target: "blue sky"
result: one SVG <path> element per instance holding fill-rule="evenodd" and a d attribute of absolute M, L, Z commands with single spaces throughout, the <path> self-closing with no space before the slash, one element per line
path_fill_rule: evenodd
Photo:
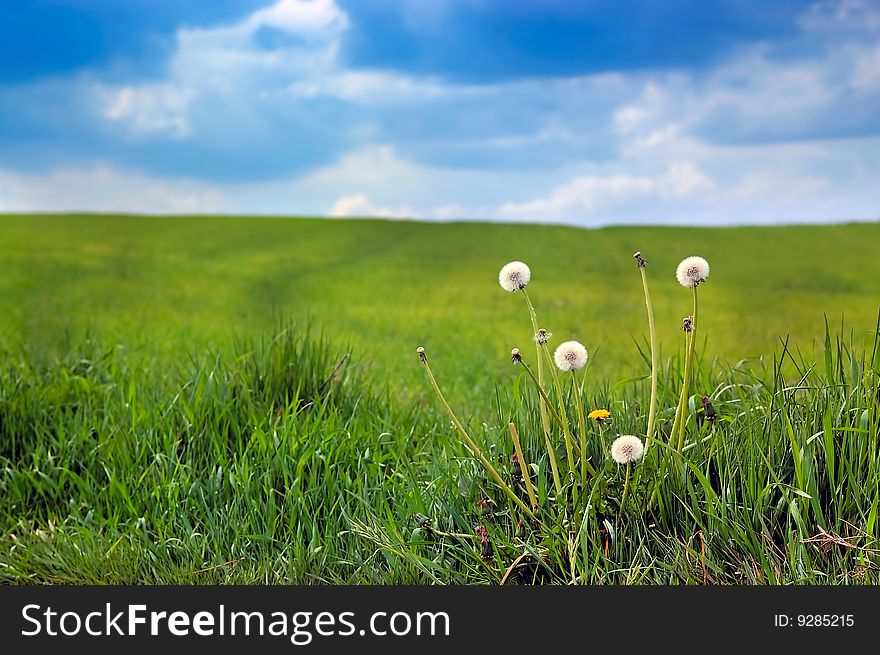
<path fill-rule="evenodd" d="M 631 223 L 728 224 L 878 220 L 880 207 L 880 3 L 875 0 L 791 1 L 730 0 L 726 2 L 546 0 L 150 0 L 42 0 L 0 3 L 0 211 L 76 210 L 413 217 L 431 220 L 474 219 L 601 225 Z"/>

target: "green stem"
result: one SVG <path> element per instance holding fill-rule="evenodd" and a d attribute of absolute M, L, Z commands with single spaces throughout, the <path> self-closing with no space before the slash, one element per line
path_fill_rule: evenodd
<path fill-rule="evenodd" d="M 556 413 L 560 418 L 561 422 L 560 424 L 566 436 L 566 443 L 570 445 L 574 455 L 580 456 L 581 452 L 579 444 L 575 441 L 571 432 L 564 397 L 562 393 L 562 385 L 556 364 L 548 346 L 544 343 L 543 350 L 548 366 L 551 371 L 555 390 L 559 400 L 560 411 Z M 551 405 L 551 412 L 554 408 Z M 574 473 L 574 469 L 572 469 L 572 474 Z"/>
<path fill-rule="evenodd" d="M 517 457 L 520 469 L 532 507 L 537 508 L 538 504 L 534 489 L 532 485 L 528 468 L 521 445 L 517 430 L 514 422 L 509 422 L 509 429 Z"/>
<path fill-rule="evenodd" d="M 552 375 L 555 389 L 559 404 L 559 415 L 561 416 L 569 470 L 569 475 L 573 477 L 576 472 L 573 453 L 573 438 L 571 435 L 567 413 L 565 406 L 565 401 L 560 382 L 559 376 L 545 343 L 544 348 L 545 353 L 550 361 L 549 365 Z"/>
<path fill-rule="evenodd" d="M 679 431 L 679 426 L 682 420 L 683 408 L 687 394 L 686 386 L 687 386 L 686 378 L 687 370 L 689 366 L 690 338 L 690 334 L 684 333 L 685 341 L 685 361 L 684 368 L 682 372 L 682 386 L 679 392 L 679 397 L 672 427 L 670 433 L 669 442 L 673 449 L 677 447 Z"/>
<path fill-rule="evenodd" d="M 656 419 L 658 375 L 658 349 L 653 310 L 652 303 L 648 287 L 646 274 L 644 265 L 639 267 L 641 275 L 643 286 L 648 319 L 649 331 L 651 346 L 651 392 L 648 421 L 646 431 L 645 454 L 650 447 L 654 432 L 654 427 Z"/>
<path fill-rule="evenodd" d="M 522 501 L 504 481 L 491 463 L 485 456 L 474 441 L 468 434 L 456 416 L 439 387 L 428 362 L 426 355 L 421 351 L 420 357 L 432 386 L 447 414 L 467 446 L 482 464 L 489 474 L 508 496 L 525 512 L 531 517 L 535 517 L 532 510 Z"/>
<path fill-rule="evenodd" d="M 526 371 L 535 385 L 540 396 L 547 404 L 552 416 L 557 424 L 561 429 L 563 425 L 563 420 L 551 402 L 545 390 L 541 385 L 540 382 L 530 367 L 520 358 L 518 361 Z"/>
<path fill-rule="evenodd" d="M 626 471 L 624 489 L 620 505 L 618 516 L 622 513 L 624 508 L 628 493 L 630 478 L 632 464 L 629 461 L 626 465 Z"/>
<path fill-rule="evenodd" d="M 581 388 L 578 384 L 577 379 L 576 372 L 572 370 L 572 383 L 574 387 L 576 403 L 578 414 L 580 437 L 581 481 L 586 484 L 588 470 L 594 477 L 597 473 L 593 466 L 588 462 L 587 453 L 587 445 L 586 441 L 587 435 L 586 423 L 583 404 Z"/>
<path fill-rule="evenodd" d="M 688 339 L 682 394 L 680 401 L 681 419 L 678 426 L 678 451 L 682 452 L 685 441 L 685 429 L 687 421 L 687 406 L 691 373 L 693 365 L 694 353 L 694 346 L 696 341 L 698 312 L 698 300 L 697 287 L 693 286 L 693 304 L 692 329 Z"/>
<path fill-rule="evenodd" d="M 539 402 L 545 444 L 550 462 L 557 497 L 562 498 L 562 488 L 561 481 L 550 435 L 550 425 L 548 413 L 548 407 L 552 407 L 544 392 Z M 525 288 L 521 292 L 528 308 L 534 336 L 536 337 L 539 329 L 535 310 Z M 540 346 L 536 341 L 536 351 L 538 375 L 536 383 L 541 391 L 543 390 L 544 374 L 540 350 Z"/>
<path fill-rule="evenodd" d="M 430 533 L 441 537 L 466 539 L 467 540 L 474 541 L 479 538 L 475 535 L 464 533 L 453 533 L 440 531 L 433 528 L 431 528 Z"/>

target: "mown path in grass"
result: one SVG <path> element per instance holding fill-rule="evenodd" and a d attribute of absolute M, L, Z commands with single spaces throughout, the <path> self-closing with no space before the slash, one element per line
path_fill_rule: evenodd
<path fill-rule="evenodd" d="M 646 333 L 641 288 L 631 255 L 637 248 L 646 255 L 660 341 L 669 355 L 680 344 L 680 319 L 689 312 L 689 295 L 674 282 L 674 267 L 682 257 L 699 253 L 712 263 L 711 281 L 702 293 L 707 353 L 730 361 L 770 354 L 785 334 L 808 351 L 823 331 L 823 312 L 834 325 L 844 315 L 848 330 L 870 330 L 880 304 L 880 224 L 721 229 L 634 227 L 589 230 L 551 226 L 482 224 L 425 224 L 383 221 L 226 217 L 55 216 L 0 216 L 0 338 L 13 347 L 23 343 L 50 359 L 89 329 L 134 351 L 176 358 L 197 349 L 226 348 L 235 334 L 248 335 L 272 328 L 281 317 L 314 322 L 338 343 L 349 342 L 376 377 L 393 381 L 404 389 L 423 383 L 413 353 L 418 344 L 428 347 L 455 400 L 471 399 L 491 392 L 496 378 L 506 370 L 508 350 L 529 340 L 528 321 L 520 299 L 503 292 L 496 282 L 497 269 L 512 258 L 526 261 L 534 271 L 530 291 L 542 323 L 561 339 L 578 338 L 594 355 L 591 374 L 619 380 L 645 371 L 631 341 Z"/>

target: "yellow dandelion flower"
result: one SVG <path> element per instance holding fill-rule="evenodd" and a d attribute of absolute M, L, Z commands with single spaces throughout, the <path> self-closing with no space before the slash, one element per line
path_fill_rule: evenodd
<path fill-rule="evenodd" d="M 588 418 L 600 422 L 608 419 L 611 415 L 610 411 L 603 409 L 597 409 L 590 412 L 589 411 Z"/>

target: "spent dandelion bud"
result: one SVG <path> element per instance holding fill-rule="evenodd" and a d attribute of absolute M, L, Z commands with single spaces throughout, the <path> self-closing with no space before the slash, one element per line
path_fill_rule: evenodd
<path fill-rule="evenodd" d="M 483 525 L 478 525 L 475 531 L 481 543 L 481 555 L 484 561 L 490 562 L 494 559 L 494 555 L 490 538 L 488 532 Z"/>
<path fill-rule="evenodd" d="M 644 447 L 642 442 L 638 437 L 631 435 L 623 435 L 614 440 L 611 446 L 611 456 L 614 461 L 619 464 L 630 464 L 635 462 L 640 459 L 644 451 Z"/>
<path fill-rule="evenodd" d="M 717 418 L 717 412 L 708 396 L 702 394 L 701 401 L 704 407 L 704 417 L 706 421 L 714 422 Z"/>
<path fill-rule="evenodd" d="M 549 342 L 549 340 L 552 335 L 553 334 L 542 328 L 536 332 L 534 338 L 535 342 L 539 345 L 544 345 Z"/>
<path fill-rule="evenodd" d="M 640 251 L 636 251 L 633 256 L 635 258 L 638 268 L 644 268 L 646 264 L 646 260 L 642 257 L 642 253 Z"/>
<path fill-rule="evenodd" d="M 587 363 L 588 355 L 586 348 L 580 343 L 576 341 L 567 341 L 559 345 L 554 354 L 554 360 L 558 368 L 564 371 L 573 371 L 581 368 Z"/>
<path fill-rule="evenodd" d="M 690 256 L 681 261 L 676 270 L 676 278 L 681 285 L 688 288 L 697 286 L 707 280 L 710 271 L 708 262 L 703 257 L 694 256 Z"/>
<path fill-rule="evenodd" d="M 523 360 L 522 359 L 519 348 L 513 348 L 511 351 L 511 361 L 514 363 L 520 362 Z"/>
<path fill-rule="evenodd" d="M 693 316 L 687 316 L 683 318 L 682 324 L 682 328 L 685 333 L 692 333 L 694 329 L 693 320 Z"/>
<path fill-rule="evenodd" d="M 513 292 L 524 289 L 530 280 L 531 272 L 529 268 L 525 263 L 518 261 L 512 261 L 502 267 L 499 273 L 499 282 L 501 287 L 506 291 Z"/>
<path fill-rule="evenodd" d="M 424 347 L 421 346 L 417 348 L 417 353 L 419 357 L 419 358 L 422 362 L 426 362 L 427 361 L 426 352 Z"/>

